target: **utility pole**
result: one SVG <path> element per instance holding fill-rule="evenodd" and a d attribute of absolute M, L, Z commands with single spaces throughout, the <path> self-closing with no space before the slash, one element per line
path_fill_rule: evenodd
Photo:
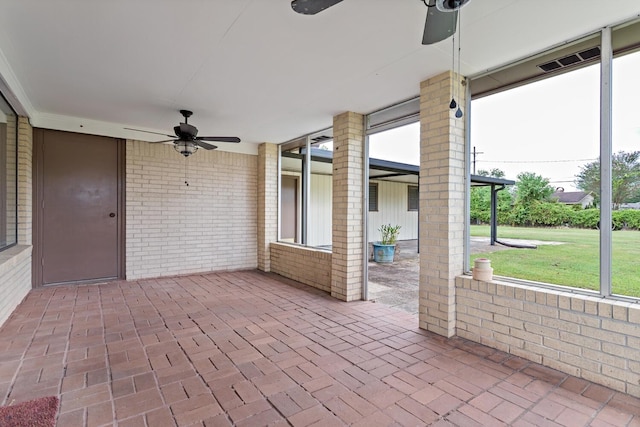
<path fill-rule="evenodd" d="M 473 172 L 472 174 L 475 175 L 476 173 L 476 156 L 482 154 L 484 154 L 484 152 L 478 152 L 477 153 L 476 148 L 474 145 L 472 154 L 473 158 L 472 162 Z"/>

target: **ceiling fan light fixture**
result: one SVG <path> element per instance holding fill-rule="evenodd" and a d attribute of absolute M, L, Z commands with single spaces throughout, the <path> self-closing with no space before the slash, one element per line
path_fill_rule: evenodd
<path fill-rule="evenodd" d="M 436 7 L 439 11 L 444 12 L 453 12 L 459 10 L 463 6 L 468 3 L 469 0 L 436 0 Z"/>
<path fill-rule="evenodd" d="M 186 141 L 178 140 L 180 141 L 176 141 L 174 145 L 174 149 L 179 153 L 186 157 L 188 157 L 194 153 L 198 150 L 198 146 L 194 143 L 191 141 Z"/>

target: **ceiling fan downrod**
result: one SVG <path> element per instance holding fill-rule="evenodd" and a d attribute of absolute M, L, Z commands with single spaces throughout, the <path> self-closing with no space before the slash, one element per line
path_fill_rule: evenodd
<path fill-rule="evenodd" d="M 181 109 L 183 110 L 178 110 L 185 119 L 185 124 L 188 123 L 188 118 L 192 116 L 193 112 L 192 111 Z"/>

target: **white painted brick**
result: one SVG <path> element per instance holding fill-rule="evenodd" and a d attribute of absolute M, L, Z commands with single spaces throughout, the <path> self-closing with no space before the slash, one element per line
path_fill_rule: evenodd
<path fill-rule="evenodd" d="M 611 300 L 603 301 L 599 298 L 521 285 L 509 285 L 502 282 L 483 283 L 474 281 L 466 275 L 456 278 L 456 292 L 464 297 L 457 299 L 456 309 L 459 316 L 481 313 L 485 317 L 506 305 L 513 305 L 524 300 L 524 313 L 512 307 L 508 316 L 494 315 L 495 322 L 483 319 L 481 327 L 465 328 L 464 337 L 470 339 L 588 380 L 637 396 L 640 391 L 640 326 L 637 321 L 637 304 Z M 514 303 L 505 303 L 506 295 L 513 295 Z M 513 286 L 513 293 L 500 288 L 504 286 Z M 481 304 L 474 303 L 481 298 L 485 299 Z M 486 301 L 487 297 L 492 297 L 494 302 Z M 470 325 L 467 317 L 465 325 Z"/>
<path fill-rule="evenodd" d="M 257 268 L 257 156 L 217 151 L 209 152 L 202 150 L 186 160 L 177 154 L 170 146 L 150 144 L 138 141 L 127 141 L 126 164 L 127 171 L 126 190 L 127 197 L 126 272 L 129 279 L 210 271 Z M 190 186 L 184 185 L 186 167 L 187 180 Z"/>

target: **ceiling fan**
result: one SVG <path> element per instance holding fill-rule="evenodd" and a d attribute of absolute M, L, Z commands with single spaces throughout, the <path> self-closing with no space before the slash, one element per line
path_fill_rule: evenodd
<path fill-rule="evenodd" d="M 184 117 L 184 122 L 174 127 L 175 136 L 161 133 L 129 128 L 124 129 L 160 135 L 172 138 L 167 140 L 155 141 L 152 143 L 161 143 L 173 141 L 175 150 L 184 156 L 187 157 L 196 152 L 200 148 L 208 150 L 212 150 L 217 148 L 217 146 L 204 141 L 216 142 L 237 143 L 241 141 L 238 137 L 199 136 L 197 136 L 198 130 L 195 126 L 188 124 L 188 118 L 192 116 L 193 112 L 188 110 L 179 110 L 180 114 Z"/>
<path fill-rule="evenodd" d="M 458 10 L 470 0 L 421 0 L 426 5 L 428 9 L 422 41 L 423 45 L 433 44 L 443 40 L 455 34 Z M 293 0 L 290 5 L 294 11 L 301 14 L 310 15 L 314 15 L 324 10 L 341 2 L 343 0 Z"/>

